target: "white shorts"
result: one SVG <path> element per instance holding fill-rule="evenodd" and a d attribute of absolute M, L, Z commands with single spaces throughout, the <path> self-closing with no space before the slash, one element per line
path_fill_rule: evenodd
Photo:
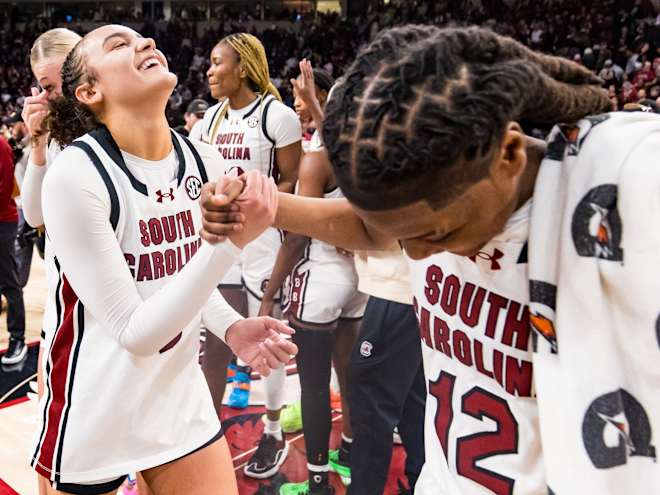
<path fill-rule="evenodd" d="M 241 268 L 242 282 L 248 293 L 252 294 L 256 298 L 261 300 L 271 275 L 279 249 L 281 245 L 281 239 L 279 231 L 273 228 L 268 228 L 261 236 L 245 246 L 241 255 Z M 275 299 L 280 300 L 280 292 L 278 291 Z"/>
<path fill-rule="evenodd" d="M 333 324 L 340 319 L 361 319 L 364 313 L 368 296 L 358 291 L 355 284 L 340 284 L 328 282 L 328 278 L 320 274 L 316 275 L 313 269 L 295 273 L 289 278 L 286 303 L 283 308 L 285 315 L 301 323 L 306 323 L 316 325 L 328 325 Z"/>

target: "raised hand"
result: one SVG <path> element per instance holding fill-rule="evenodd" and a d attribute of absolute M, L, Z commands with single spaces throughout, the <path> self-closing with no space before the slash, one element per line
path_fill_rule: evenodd
<path fill-rule="evenodd" d="M 294 88 L 295 88 L 297 93 L 307 106 L 312 106 L 316 100 L 315 83 L 311 62 L 307 59 L 303 59 L 299 62 L 299 66 L 301 73 L 301 77 L 289 80 Z"/>
<path fill-rule="evenodd" d="M 228 330 L 226 336 L 226 342 L 235 354 L 252 368 L 263 376 L 267 376 L 270 371 L 288 362 L 298 351 L 297 346 L 289 340 L 283 337 L 295 333 L 293 329 L 278 320 L 268 317 L 259 317 L 241 320 L 233 324 Z"/>

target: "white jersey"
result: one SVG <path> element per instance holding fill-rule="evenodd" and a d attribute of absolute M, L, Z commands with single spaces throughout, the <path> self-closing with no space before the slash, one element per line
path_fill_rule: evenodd
<path fill-rule="evenodd" d="M 55 483 L 90 483 L 167 463 L 194 450 L 222 432 L 206 382 L 197 361 L 200 322 L 219 335 L 240 318 L 214 291 L 217 281 L 240 252 L 228 242 L 215 247 L 200 242 L 201 214 L 197 201 L 208 172 L 214 180 L 224 172 L 221 162 L 207 158 L 216 154 L 201 143 L 193 145 L 173 132 L 173 151 L 164 161 L 154 163 L 120 152 L 104 127 L 80 138 L 61 153 L 44 181 L 44 213 L 57 271 L 55 283 L 49 286 L 47 313 L 56 317 L 47 321 L 43 366 L 46 389 L 40 403 L 42 411 L 30 462 L 38 472 Z M 61 194 L 66 194 L 71 206 L 62 201 Z"/>
<path fill-rule="evenodd" d="M 321 324 L 332 324 L 338 319 L 362 319 L 368 296 L 357 291 L 358 279 L 353 258 L 339 252 L 335 246 L 315 239 L 311 239 L 301 259 L 296 266 L 288 280 L 287 294 L 284 311 L 302 323 Z M 345 197 L 337 186 L 331 191 L 324 194 L 325 199 L 339 199 Z"/>
<path fill-rule="evenodd" d="M 541 450 L 537 404 L 533 384 L 532 343 L 528 309 L 529 299 L 526 246 L 530 209 L 530 202 L 511 217 L 504 232 L 495 237 L 475 256 L 470 258 L 443 253 L 418 261 L 411 261 L 411 277 L 415 309 L 420 325 L 425 375 L 428 382 L 425 428 L 426 461 L 416 486 L 416 495 L 500 494 L 522 495 L 547 493 Z"/>
<path fill-rule="evenodd" d="M 302 139 L 302 129 L 298 118 L 294 111 L 269 94 L 263 98 L 259 97 L 249 105 L 241 109 L 232 109 L 227 101 L 215 105 L 205 112 L 203 128 L 203 140 L 216 147 L 224 163 L 228 174 L 240 175 L 249 171 L 256 170 L 269 177 L 273 177 L 276 183 L 280 177 L 276 161 L 276 149 L 287 146 Z M 260 300 L 270 275 L 282 240 L 280 231 L 271 227 L 244 249 L 241 258 L 241 272 L 244 286 Z"/>

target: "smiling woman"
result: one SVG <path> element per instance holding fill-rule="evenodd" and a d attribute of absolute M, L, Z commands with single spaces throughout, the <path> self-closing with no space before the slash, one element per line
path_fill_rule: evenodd
<path fill-rule="evenodd" d="M 258 192 L 260 200 L 247 202 L 238 217 L 252 218 L 253 226 L 237 230 L 217 247 L 200 240 L 201 217 L 197 202 L 203 182 L 223 176 L 225 171 L 215 150 L 201 143 L 194 144 L 168 129 L 164 108 L 177 81 L 154 42 L 123 26 L 103 26 L 86 35 L 65 58 L 62 68 L 62 96 L 53 100 L 47 123 L 51 136 L 66 146 L 46 175 L 43 187 L 44 218 L 55 260 L 53 273 L 49 274 L 48 308 L 56 316 L 46 329 L 44 369 L 46 386 L 31 465 L 49 485 L 48 493 L 98 494 L 113 493 L 129 471 L 140 471 L 153 493 L 238 493 L 227 445 L 197 358 L 201 323 L 253 367 L 266 375 L 297 352 L 296 346 L 281 337 L 293 331 L 280 322 L 269 318 L 244 319 L 229 307 L 214 288 L 245 245 L 261 233 L 273 217 L 277 193 L 273 182 L 257 174 L 248 174 L 246 191 Z M 211 464 L 216 468 L 202 471 L 198 466 Z M 123 404 L 120 412 L 115 406 L 118 396 Z"/>

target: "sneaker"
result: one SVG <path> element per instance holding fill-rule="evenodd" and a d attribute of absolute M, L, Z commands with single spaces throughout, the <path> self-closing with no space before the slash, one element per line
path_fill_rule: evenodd
<path fill-rule="evenodd" d="M 24 340 L 11 338 L 10 337 L 8 349 L 4 355 L 1 359 L 1 363 L 7 365 L 11 365 L 20 363 L 26 358 L 27 354 L 28 348 L 25 344 Z"/>
<path fill-rule="evenodd" d="M 288 433 L 293 433 L 301 431 L 303 427 L 301 407 L 301 402 L 299 401 L 289 405 L 282 409 L 280 417 L 280 423 L 281 423 L 283 432 Z"/>
<path fill-rule="evenodd" d="M 263 434 L 259 442 L 258 448 L 246 465 L 244 469 L 245 475 L 251 478 L 260 479 L 268 478 L 276 474 L 288 455 L 289 447 L 285 439 L 278 440 L 273 436 L 267 434 Z"/>
<path fill-rule="evenodd" d="M 328 458 L 330 469 L 339 475 L 341 479 L 343 484 L 346 486 L 350 485 L 351 481 L 351 475 L 350 466 L 344 464 L 340 462 L 339 449 L 331 450 L 329 452 Z"/>
<path fill-rule="evenodd" d="M 227 377 L 226 382 L 229 383 L 233 383 L 235 379 L 235 376 L 237 372 L 237 365 L 233 363 L 230 363 L 227 368 Z"/>
<path fill-rule="evenodd" d="M 235 374 L 232 382 L 233 384 L 233 388 L 228 400 L 227 406 L 238 409 L 244 409 L 249 405 L 250 389 L 250 368 L 247 367 L 243 369 L 238 368 Z"/>
<path fill-rule="evenodd" d="M 280 486 L 279 495 L 334 495 L 335 491 L 333 487 L 329 485 L 324 486 L 320 491 L 310 492 L 309 485 L 309 480 L 304 482 L 296 483 L 286 483 Z"/>
<path fill-rule="evenodd" d="M 136 477 L 131 474 L 130 473 L 122 486 L 120 494 L 123 495 L 138 495 L 137 482 Z"/>

